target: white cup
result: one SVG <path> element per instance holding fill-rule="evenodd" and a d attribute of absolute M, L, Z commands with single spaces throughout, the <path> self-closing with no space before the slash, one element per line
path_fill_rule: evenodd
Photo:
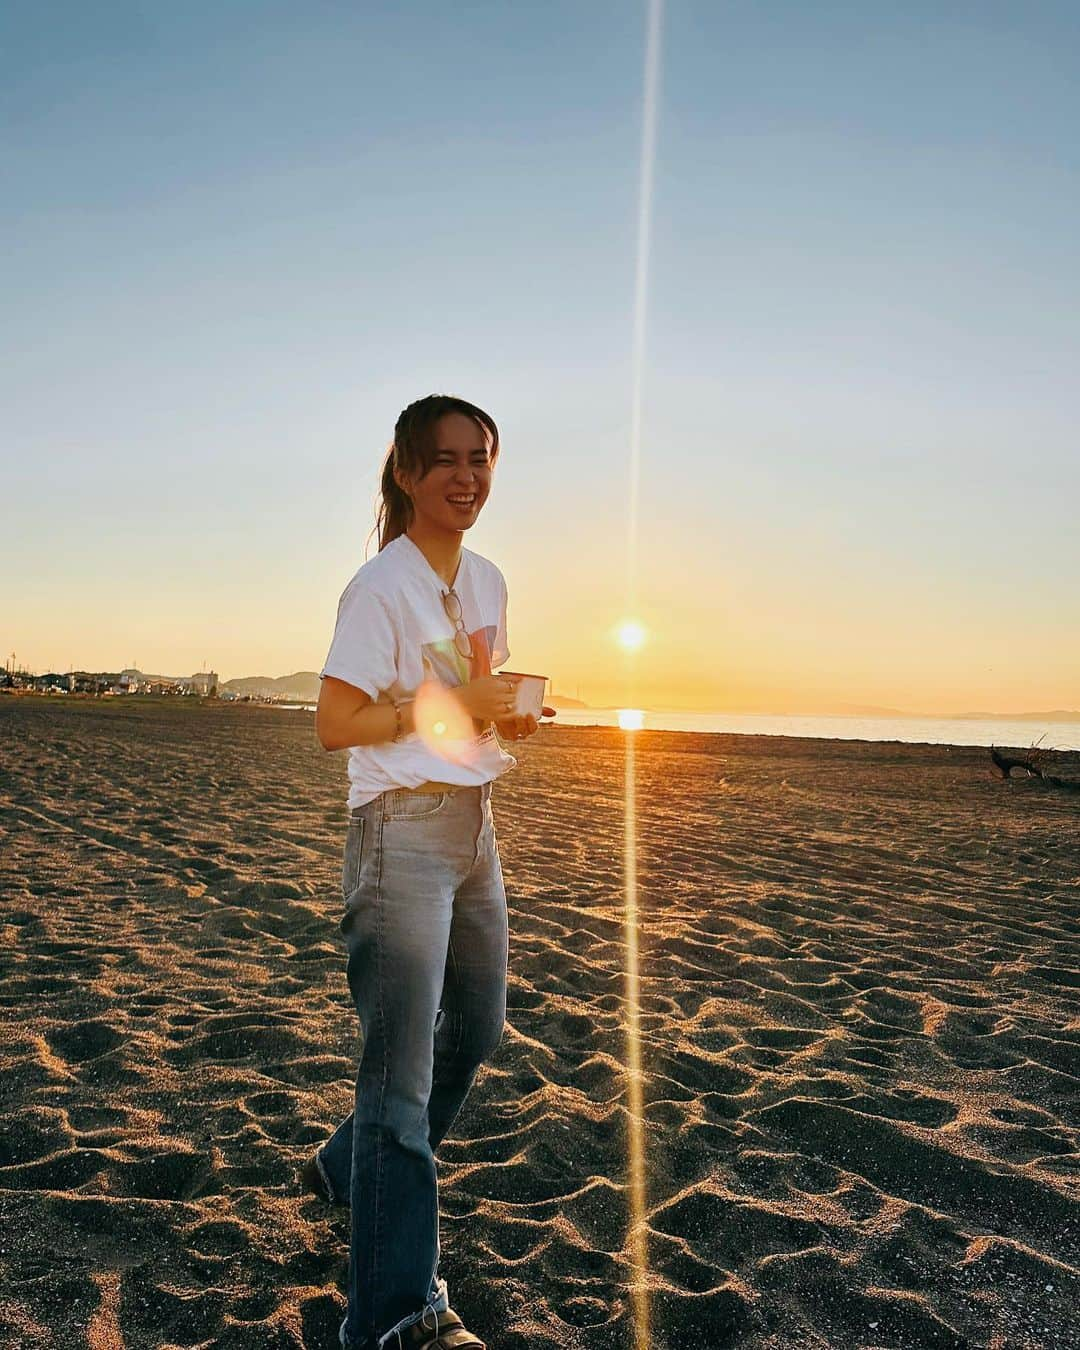
<path fill-rule="evenodd" d="M 543 701 L 547 680 L 545 676 L 506 671 L 500 671 L 499 675 L 514 679 L 516 688 L 516 699 L 513 713 L 519 715 L 532 714 L 539 723 L 542 715 Z"/>

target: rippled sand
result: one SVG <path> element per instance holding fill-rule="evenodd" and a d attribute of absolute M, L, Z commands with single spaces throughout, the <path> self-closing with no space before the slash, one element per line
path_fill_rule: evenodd
<path fill-rule="evenodd" d="M 635 735 L 652 1339 L 654 1347 L 1073 1346 L 1080 1299 L 1077 1121 L 1080 1081 L 1080 799 L 1033 781 L 999 782 L 984 750 L 650 732 Z M 357 1045 L 338 932 L 345 758 L 317 748 L 310 715 L 262 708 L 0 698 L 0 1007 L 0 1344 L 6 1346 L 336 1347 L 347 1253 L 347 1215 L 297 1191 L 294 1169 L 350 1109 Z M 494 1349 L 630 1347 L 623 1038 L 623 732 L 544 727 L 494 789 L 494 805 L 511 910 L 511 975 L 507 1034 L 440 1153 L 445 1272 L 458 1308 Z M 1054 771 L 1080 778 L 1076 755 Z"/>

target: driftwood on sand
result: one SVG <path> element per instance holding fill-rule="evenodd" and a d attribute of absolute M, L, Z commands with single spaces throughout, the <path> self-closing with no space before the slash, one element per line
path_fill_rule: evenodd
<path fill-rule="evenodd" d="M 1042 755 L 1038 748 L 1034 747 L 1027 753 L 1017 756 L 1007 756 L 991 745 L 991 759 L 1003 778 L 1009 778 L 1014 768 L 1020 768 L 1026 771 L 1030 776 L 1044 777 L 1041 766 Z"/>
<path fill-rule="evenodd" d="M 1080 781 L 1063 779 L 1045 772 L 1046 754 L 1044 749 L 1036 744 L 1021 754 L 1006 755 L 994 746 L 990 747 L 991 760 L 1000 777 L 1004 779 L 1010 778 L 1013 769 L 1023 769 L 1029 777 L 1036 777 L 1049 786 L 1071 791 L 1080 792 Z"/>

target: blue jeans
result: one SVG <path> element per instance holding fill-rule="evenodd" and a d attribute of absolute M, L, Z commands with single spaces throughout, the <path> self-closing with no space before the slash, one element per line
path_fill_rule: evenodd
<path fill-rule="evenodd" d="M 351 1226 L 347 1314 L 339 1332 L 342 1346 L 374 1350 L 410 1324 L 449 1306 L 445 1283 L 439 1278 L 438 1200 L 434 1151 L 460 1110 L 480 1064 L 492 1055 L 501 1038 L 505 1017 L 508 937 L 505 892 L 487 783 L 435 795 L 392 790 L 351 811 L 344 854 L 342 933 L 348 953 L 347 980 L 360 1023 L 361 1048 L 353 1111 L 316 1156 L 334 1198 L 350 1198 Z"/>

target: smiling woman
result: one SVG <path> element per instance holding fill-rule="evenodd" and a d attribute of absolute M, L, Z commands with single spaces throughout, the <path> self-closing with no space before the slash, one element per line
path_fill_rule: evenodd
<path fill-rule="evenodd" d="M 302 1181 L 328 1201 L 352 1205 L 347 1317 L 341 1327 L 341 1344 L 367 1350 L 398 1332 L 415 1350 L 453 1343 L 457 1350 L 484 1350 L 450 1309 L 445 1282 L 439 1276 L 438 1204 L 434 1152 L 456 1117 L 480 1064 L 494 1052 L 502 1035 L 506 1001 L 507 907 L 490 797 L 492 780 L 517 765 L 498 737 L 524 738 L 538 730 L 536 717 L 514 715 L 515 678 L 492 673 L 508 659 L 506 583 L 497 565 L 461 545 L 490 495 L 500 439 L 491 416 L 466 401 L 438 394 L 412 404 L 400 415 L 383 469 L 378 554 L 359 568 L 341 596 L 317 711 L 317 735 L 326 749 L 349 748 L 349 822 L 344 849 L 340 923 L 348 955 L 347 978 L 363 1034 L 353 1111 L 305 1167 Z"/>

